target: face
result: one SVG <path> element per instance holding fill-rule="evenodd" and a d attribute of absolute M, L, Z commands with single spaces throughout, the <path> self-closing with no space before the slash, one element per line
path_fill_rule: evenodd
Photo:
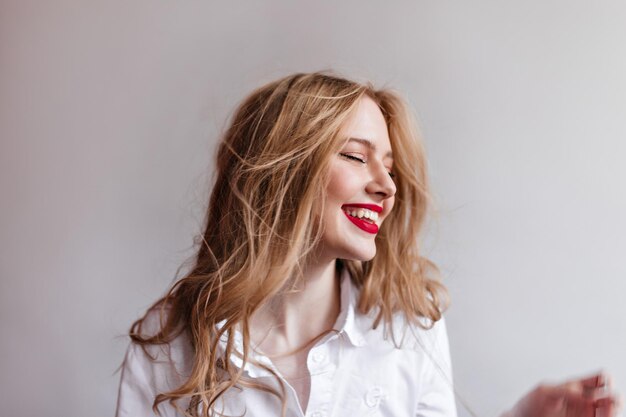
<path fill-rule="evenodd" d="M 392 209 L 396 190 L 392 177 L 393 158 L 387 126 L 383 115 L 377 104 L 370 97 L 364 97 L 360 101 L 356 110 L 341 129 L 340 136 L 346 140 L 342 148 L 332 159 L 330 171 L 330 180 L 326 189 L 327 202 L 322 216 L 323 232 L 320 248 L 325 259 L 345 259 L 365 261 L 373 258 L 376 253 L 375 238 L 379 228 Z"/>

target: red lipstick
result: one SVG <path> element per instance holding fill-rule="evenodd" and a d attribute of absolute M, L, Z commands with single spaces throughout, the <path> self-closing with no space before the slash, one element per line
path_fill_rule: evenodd
<path fill-rule="evenodd" d="M 371 234 L 377 234 L 379 227 L 374 223 L 370 223 L 362 219 L 351 216 L 348 214 L 344 212 L 344 213 L 349 220 L 358 227 L 363 230 Z"/>
<path fill-rule="evenodd" d="M 344 211 L 344 213 L 351 222 L 362 230 L 368 233 L 373 234 L 377 234 L 379 229 L 378 225 L 373 222 L 367 221 L 364 219 L 354 217 L 350 215 Z M 342 209 L 349 208 L 362 208 L 370 210 L 378 213 L 382 212 L 382 207 L 374 204 L 347 204 L 342 206 Z"/>
<path fill-rule="evenodd" d="M 381 206 L 374 204 L 367 204 L 355 203 L 353 204 L 346 204 L 342 206 L 342 208 L 347 207 L 364 208 L 379 213 L 381 213 L 383 209 L 382 206 Z"/>

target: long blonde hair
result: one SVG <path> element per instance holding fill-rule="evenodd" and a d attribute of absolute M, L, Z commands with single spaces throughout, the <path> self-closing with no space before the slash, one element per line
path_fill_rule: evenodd
<path fill-rule="evenodd" d="M 193 267 L 131 327 L 130 334 L 133 341 L 143 346 L 168 343 L 185 332 L 194 348 L 193 368 L 187 381 L 177 389 L 157 395 L 153 408 L 165 400 L 176 406 L 182 398 L 190 401 L 186 416 L 210 416 L 219 398 L 233 386 L 250 386 L 271 392 L 281 399 L 285 411 L 284 388 L 277 390 L 255 384 L 243 377 L 242 368 L 231 365 L 229 355 L 241 354 L 244 364 L 248 361 L 250 342 L 249 318 L 262 305 L 298 280 L 300 269 L 320 238 L 321 230 L 311 221 L 325 204 L 319 193 L 326 188 L 330 161 L 339 151 L 344 139 L 338 133 L 363 96 L 368 96 L 378 104 L 387 122 L 394 159 L 396 191 L 394 208 L 381 227 L 376 239 L 377 254 L 370 262 L 343 260 L 359 292 L 358 313 L 378 312 L 373 326 L 390 325 L 395 314 L 402 313 L 408 322 L 424 326 L 424 318 L 432 324 L 441 318 L 446 298 L 445 288 L 435 277 L 436 267 L 420 254 L 417 238 L 425 218 L 429 202 L 425 155 L 413 118 L 403 100 L 396 93 L 320 72 L 292 75 L 267 84 L 253 92 L 237 109 L 217 151 L 217 177 L 211 194 L 204 233 Z M 156 334 L 145 335 L 141 328 L 149 313 L 155 309 L 161 314 L 161 327 Z M 234 346 L 234 330 L 241 331 L 244 351 L 238 353 Z M 225 349 L 219 350 L 219 338 L 227 340 Z"/>

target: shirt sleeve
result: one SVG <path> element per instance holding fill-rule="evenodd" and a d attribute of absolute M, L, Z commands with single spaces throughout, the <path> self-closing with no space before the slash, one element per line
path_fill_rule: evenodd
<path fill-rule="evenodd" d="M 422 348 L 424 348 L 427 357 L 421 380 L 421 391 L 416 414 L 416 417 L 456 417 L 457 415 L 452 374 L 452 369 L 449 349 L 449 345 L 445 322 L 442 317 L 431 330 L 425 333 L 430 333 L 429 337 L 425 339 Z"/>
<path fill-rule="evenodd" d="M 171 360 L 164 360 L 162 348 L 157 346 L 149 346 L 150 357 L 141 346 L 131 342 L 127 350 L 122 366 L 116 412 L 116 417 L 132 417 L 159 416 L 152 409 L 155 398 L 160 393 L 164 393 L 177 387 L 181 381 Z M 177 417 L 182 416 L 166 401 L 159 404 L 160 417 Z"/>

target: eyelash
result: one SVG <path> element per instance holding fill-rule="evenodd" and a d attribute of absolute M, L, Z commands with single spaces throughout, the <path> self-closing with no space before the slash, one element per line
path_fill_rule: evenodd
<path fill-rule="evenodd" d="M 356 156 L 344 153 L 340 153 L 340 156 L 344 157 L 346 159 L 355 161 L 365 164 L 366 162 L 364 159 L 357 157 Z M 392 179 L 395 178 L 395 174 L 392 172 L 388 172 L 389 175 Z"/>
<path fill-rule="evenodd" d="M 367 163 L 366 162 L 364 159 L 348 154 L 344 153 L 340 153 L 341 156 L 347 159 L 357 161 L 363 164 Z"/>

